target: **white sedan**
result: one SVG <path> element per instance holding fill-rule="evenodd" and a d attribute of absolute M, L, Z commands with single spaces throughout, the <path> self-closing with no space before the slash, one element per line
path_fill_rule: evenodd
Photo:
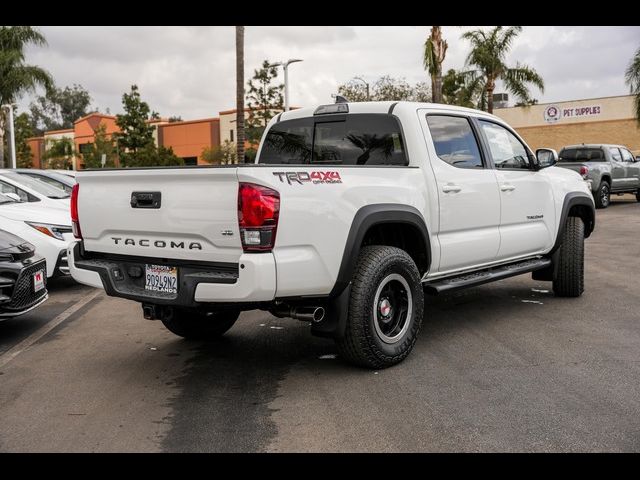
<path fill-rule="evenodd" d="M 47 278 L 62 275 L 69 275 L 66 252 L 68 244 L 74 239 L 72 232 L 70 211 L 60 208 L 50 208 L 39 202 L 19 202 L 9 196 L 0 194 L 0 229 L 4 230 L 16 235 L 36 246 L 36 253 L 46 258 L 47 272 Z"/>
<path fill-rule="evenodd" d="M 11 170 L 0 170 L 0 192 L 22 202 L 35 203 L 39 203 L 40 205 L 70 211 L 70 194 L 58 188 L 31 177 L 23 175 Z"/>

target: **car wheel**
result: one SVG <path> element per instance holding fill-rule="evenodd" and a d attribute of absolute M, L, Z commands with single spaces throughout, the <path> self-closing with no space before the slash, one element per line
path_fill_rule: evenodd
<path fill-rule="evenodd" d="M 354 364 L 374 369 L 386 368 L 404 360 L 413 348 L 422 323 L 424 306 L 424 295 L 420 275 L 412 258 L 404 251 L 398 248 L 386 246 L 367 246 L 361 251 L 353 278 L 350 297 L 349 312 L 344 336 L 336 341 L 342 357 Z"/>
<path fill-rule="evenodd" d="M 597 191 L 595 192 L 594 197 L 596 208 L 607 208 L 610 203 L 610 187 L 608 182 L 602 181 Z"/>
<path fill-rule="evenodd" d="M 640 190 L 636 191 L 636 198 L 639 203 L 640 201 Z"/>
<path fill-rule="evenodd" d="M 209 312 L 205 313 L 186 309 L 174 309 L 171 316 L 162 320 L 162 322 L 167 329 L 173 333 L 186 339 L 203 340 L 209 340 L 218 338 L 228 331 L 234 324 L 239 316 L 240 312 L 235 310 L 227 310 L 215 312 Z"/>
<path fill-rule="evenodd" d="M 566 222 L 565 228 L 562 234 L 562 238 L 555 267 L 555 271 L 553 283 L 553 290 L 556 296 L 563 297 L 578 297 L 584 292 L 584 223 L 580 217 L 569 217 Z"/>

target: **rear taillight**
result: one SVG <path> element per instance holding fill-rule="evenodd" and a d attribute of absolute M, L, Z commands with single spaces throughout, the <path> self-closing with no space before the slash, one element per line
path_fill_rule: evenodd
<path fill-rule="evenodd" d="M 280 196 L 277 191 L 267 187 L 250 183 L 240 183 L 238 194 L 238 219 L 242 244 L 244 252 L 263 252 L 272 250 L 274 246 L 278 221 L 280 204 Z"/>
<path fill-rule="evenodd" d="M 581 166 L 579 172 L 581 176 L 585 179 L 587 178 L 589 172 L 589 168 L 586 166 Z"/>
<path fill-rule="evenodd" d="M 74 236 L 78 239 L 82 239 L 82 237 L 79 220 L 78 211 L 79 184 L 76 183 L 73 187 L 72 190 L 70 205 L 71 212 L 72 228 Z"/>

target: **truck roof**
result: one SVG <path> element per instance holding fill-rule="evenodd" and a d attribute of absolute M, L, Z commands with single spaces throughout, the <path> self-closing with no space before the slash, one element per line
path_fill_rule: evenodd
<path fill-rule="evenodd" d="M 574 145 L 570 145 L 562 147 L 562 149 L 586 148 L 603 148 L 603 147 L 607 148 L 611 147 L 612 148 L 624 148 L 626 149 L 627 147 L 623 145 L 613 144 L 576 144 Z"/>
<path fill-rule="evenodd" d="M 395 105 L 394 109 L 411 109 L 416 110 L 422 108 L 435 108 L 448 111 L 471 114 L 478 116 L 482 116 L 504 122 L 501 118 L 483 111 L 469 108 L 452 105 L 431 103 L 400 101 L 373 101 L 371 102 L 347 102 L 349 109 L 349 113 L 388 113 L 391 107 Z M 281 113 L 279 121 L 312 116 L 319 105 L 308 107 Z M 332 104 L 322 104 L 326 106 Z"/>

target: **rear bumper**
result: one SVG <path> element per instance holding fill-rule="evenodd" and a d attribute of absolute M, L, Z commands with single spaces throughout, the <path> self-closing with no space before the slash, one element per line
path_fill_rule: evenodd
<path fill-rule="evenodd" d="M 192 307 L 202 303 L 233 303 L 266 302 L 274 300 L 276 289 L 276 278 L 275 259 L 271 253 L 243 254 L 240 258 L 238 264 L 230 265 L 211 264 L 199 266 L 192 264 L 178 264 L 178 294 L 151 292 L 144 289 L 144 275 L 133 277 L 129 275 L 131 267 L 141 267 L 144 272 L 144 263 L 161 263 L 161 259 L 102 255 L 98 258 L 94 258 L 90 255 L 81 256 L 80 242 L 73 242 L 67 250 L 69 269 L 72 276 L 78 282 L 98 288 L 104 288 L 108 295 L 125 298 L 145 303 L 164 305 Z"/>

